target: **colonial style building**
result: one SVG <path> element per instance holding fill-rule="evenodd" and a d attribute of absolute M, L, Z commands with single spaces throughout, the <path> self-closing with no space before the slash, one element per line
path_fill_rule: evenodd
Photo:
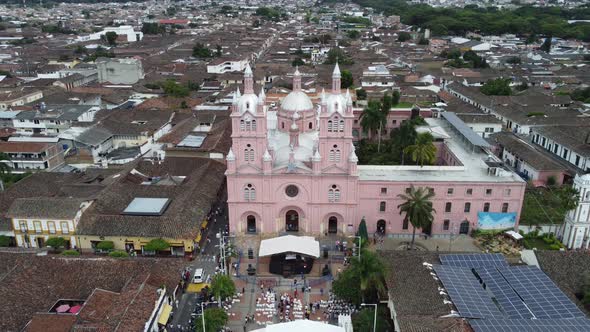
<path fill-rule="evenodd" d="M 332 77 L 331 91 L 322 91 L 317 106 L 301 88 L 301 75 L 297 69 L 293 77 L 293 89 L 276 108 L 267 105 L 264 90 L 255 95 L 252 69 L 247 65 L 244 77 L 244 93 L 236 91 L 232 106 L 232 148 L 227 156 L 227 176 L 230 231 L 240 234 L 250 233 L 275 234 L 290 232 L 301 234 L 354 234 L 362 218 L 366 220 L 369 232 L 379 232 L 397 236 L 412 235 L 411 227 L 396 207 L 403 201 L 397 196 L 413 186 L 430 188 L 435 194 L 433 201 L 436 213 L 433 225 L 421 232 L 434 236 L 444 236 L 454 233 L 467 233 L 476 228 L 504 227 L 517 228 L 526 183 L 489 152 L 490 145 L 474 132 L 452 113 L 440 119 L 428 119 L 428 125 L 418 129 L 431 132 L 437 140 L 437 161 L 435 166 L 389 166 L 357 165 L 358 160 L 353 142 L 353 125 L 358 116 L 354 114 L 351 93 L 341 90 L 341 72 L 336 64 Z"/>
<path fill-rule="evenodd" d="M 579 201 L 576 209 L 572 210 L 566 215 L 564 223 L 557 235 L 568 249 L 578 249 L 583 248 L 587 250 L 590 246 L 590 174 L 586 174 L 584 175 L 577 175 L 574 179 L 573 186 L 579 193 Z"/>

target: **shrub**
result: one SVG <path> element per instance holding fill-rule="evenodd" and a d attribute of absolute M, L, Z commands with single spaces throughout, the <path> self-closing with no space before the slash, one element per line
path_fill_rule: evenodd
<path fill-rule="evenodd" d="M 96 248 L 100 250 L 108 251 L 114 249 L 114 243 L 111 241 L 102 241 L 97 244 Z"/>
<path fill-rule="evenodd" d="M 145 87 L 148 89 L 155 90 L 160 88 L 160 85 L 159 85 L 155 83 L 148 83 L 144 84 L 144 88 Z"/>
<path fill-rule="evenodd" d="M 556 241 L 553 238 L 549 237 L 542 237 L 542 240 L 547 244 L 552 244 Z"/>
<path fill-rule="evenodd" d="M 549 250 L 559 250 L 561 247 L 561 245 L 557 243 L 553 243 L 555 244 L 552 244 L 548 246 Z"/>
<path fill-rule="evenodd" d="M 64 256 L 80 256 L 80 253 L 78 251 L 74 250 L 66 250 L 61 253 Z"/>
<path fill-rule="evenodd" d="M 156 251 L 154 252 L 165 250 L 169 248 L 170 244 L 166 241 L 164 239 L 158 238 L 160 239 L 154 239 L 147 243 L 144 249 L 148 251 Z"/>
<path fill-rule="evenodd" d="M 50 238 L 46 241 L 46 245 L 53 248 L 54 249 L 58 249 L 62 247 L 64 247 L 66 242 L 64 238 L 60 237 L 52 237 L 54 238 Z"/>
<path fill-rule="evenodd" d="M 8 247 L 10 244 L 10 239 L 9 237 L 4 235 L 0 235 L 0 247 Z"/>
<path fill-rule="evenodd" d="M 116 251 L 113 251 L 109 253 L 109 256 L 115 258 L 125 258 L 129 257 L 127 253 L 125 251 L 121 251 L 120 250 Z"/>

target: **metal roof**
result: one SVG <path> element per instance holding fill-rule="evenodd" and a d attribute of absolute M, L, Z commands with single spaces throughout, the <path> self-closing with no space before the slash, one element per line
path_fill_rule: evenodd
<path fill-rule="evenodd" d="M 200 135 L 196 135 L 190 134 L 185 137 L 178 145 L 178 146 L 183 147 L 189 147 L 200 148 L 206 137 L 207 136 Z"/>
<path fill-rule="evenodd" d="M 170 202 L 170 198 L 153 198 L 135 197 L 131 202 L 125 209 L 122 213 L 126 215 L 149 216 L 158 216 L 162 215 L 168 206 Z"/>
<path fill-rule="evenodd" d="M 491 146 L 486 140 L 477 134 L 458 117 L 455 113 L 451 112 L 442 112 L 441 114 L 443 118 L 449 122 L 455 130 L 459 132 L 468 142 L 474 146 L 485 148 L 490 148 Z"/>

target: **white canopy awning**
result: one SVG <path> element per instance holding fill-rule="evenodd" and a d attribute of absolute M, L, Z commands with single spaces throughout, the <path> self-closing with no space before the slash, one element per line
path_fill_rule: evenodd
<path fill-rule="evenodd" d="M 290 322 L 268 325 L 261 329 L 254 330 L 253 332 L 299 332 L 303 331 L 324 332 L 344 332 L 345 330 L 343 327 L 332 325 L 326 323 L 318 322 L 310 320 L 296 320 Z"/>
<path fill-rule="evenodd" d="M 523 239 L 523 236 L 519 233 L 512 230 L 504 232 L 511 237 L 516 240 L 520 240 Z"/>
<path fill-rule="evenodd" d="M 315 257 L 320 257 L 320 247 L 319 242 L 314 239 L 316 238 L 305 236 L 298 236 L 289 235 L 283 236 L 260 241 L 260 245 L 259 256 L 261 257 L 284 253 L 297 253 Z"/>

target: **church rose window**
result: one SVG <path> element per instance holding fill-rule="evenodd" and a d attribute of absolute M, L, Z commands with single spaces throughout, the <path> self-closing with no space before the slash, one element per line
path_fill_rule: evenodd
<path fill-rule="evenodd" d="M 292 197 L 296 197 L 298 194 L 299 190 L 297 186 L 293 185 L 289 185 L 288 187 L 287 185 L 285 192 L 287 196 Z"/>

